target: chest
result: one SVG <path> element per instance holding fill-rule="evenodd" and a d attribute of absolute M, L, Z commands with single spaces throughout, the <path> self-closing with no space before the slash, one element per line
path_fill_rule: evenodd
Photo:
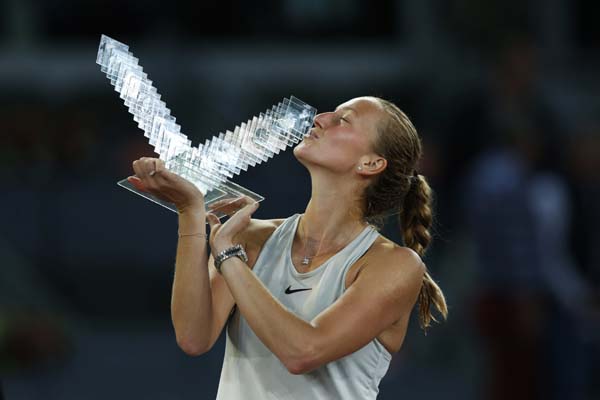
<path fill-rule="evenodd" d="M 325 254 L 316 256 L 311 258 L 307 258 L 306 253 L 302 247 L 294 241 L 290 250 L 290 259 L 292 268 L 295 273 L 301 276 L 305 276 L 309 275 L 322 267 L 326 268 L 329 263 L 336 265 L 339 261 L 336 262 L 335 258 L 335 254 Z M 356 278 L 360 269 L 364 265 L 364 261 L 367 257 L 366 254 L 349 264 L 344 266 L 346 270 L 343 284 L 343 288 L 346 289 L 353 283 Z"/>
<path fill-rule="evenodd" d="M 352 270 L 352 265 L 348 265 L 346 260 L 332 259 L 312 270 L 305 272 L 299 272 L 294 264 L 301 265 L 301 259 L 293 255 L 292 257 L 283 255 L 278 257 L 267 264 L 258 263 L 255 267 L 254 271 L 256 275 L 275 298 L 289 310 L 306 321 L 313 319 L 337 300 L 345 291 L 348 278 Z"/>

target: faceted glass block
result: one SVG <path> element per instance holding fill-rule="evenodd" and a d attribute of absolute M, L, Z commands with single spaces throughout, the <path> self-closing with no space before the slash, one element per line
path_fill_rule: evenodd
<path fill-rule="evenodd" d="M 160 148 L 156 147 L 156 152 L 159 153 L 160 157 L 163 161 L 170 159 L 184 152 L 191 147 L 191 140 L 187 140 L 187 136 L 181 134 L 179 135 L 170 135 L 169 137 Z"/>
<path fill-rule="evenodd" d="M 241 147 L 240 132 L 240 127 L 236 127 L 234 131 L 235 132 L 227 131 L 224 141 L 230 139 L 230 143 L 234 146 L 240 149 L 240 154 L 242 166 L 242 169 L 246 171 L 249 166 L 254 166 L 262 161 L 256 157 L 256 156 L 248 151 L 248 150 Z"/>
<path fill-rule="evenodd" d="M 254 117 L 251 122 L 250 129 L 250 137 L 252 142 L 256 147 L 257 151 L 261 151 L 266 155 L 267 159 L 272 157 L 274 155 L 274 151 L 271 149 L 260 145 L 260 141 L 257 137 L 257 132 L 259 128 L 259 119 L 256 117 Z M 265 135 L 261 133 L 263 137 Z"/>
<path fill-rule="evenodd" d="M 247 131 L 243 143 L 246 148 L 254 154 L 255 154 L 264 161 L 266 161 L 273 155 L 269 150 L 257 145 L 255 141 L 256 117 L 255 117 L 247 123 Z"/>
<path fill-rule="evenodd" d="M 195 160 L 197 163 L 196 167 L 204 174 L 219 181 L 225 180 L 225 177 L 221 170 L 219 165 L 214 159 L 211 154 L 210 147 L 210 140 L 205 143 L 206 144 L 198 146 L 198 154 Z"/>
<path fill-rule="evenodd" d="M 239 167 L 241 160 L 241 154 L 240 149 L 233 146 L 227 142 L 218 137 L 213 137 L 212 141 L 213 147 L 213 158 L 225 169 L 231 173 L 231 177 L 240 173 L 241 168 Z"/>
<path fill-rule="evenodd" d="M 251 140 L 251 136 L 249 128 L 246 123 L 242 123 L 239 128 L 238 134 L 239 136 L 239 144 L 241 148 L 242 148 L 253 157 L 256 159 L 256 163 L 259 164 L 267 159 L 264 155 Z"/>
<path fill-rule="evenodd" d="M 271 150 L 276 154 L 288 147 L 286 136 L 280 134 L 275 128 L 274 120 L 271 116 L 261 113 L 259 116 L 258 122 L 253 141 L 258 145 Z"/>
<path fill-rule="evenodd" d="M 286 98 L 264 112 L 237 126 L 232 130 L 228 130 L 193 148 L 190 140 L 181 132 L 181 128 L 142 67 L 138 64 L 139 60 L 130 52 L 128 46 L 115 40 L 103 35 L 98 49 L 97 62 L 123 100 L 134 120 L 152 145 L 169 170 L 192 182 L 204 193 L 207 208 L 216 210 L 224 215 L 231 212 L 240 196 L 249 196 L 259 202 L 263 197 L 232 183 L 229 179 L 253 166 L 268 160 L 276 154 L 302 140 L 308 133 L 312 126 L 316 110 L 295 97 Z M 124 179 L 120 185 L 164 206 L 174 210 L 172 205 L 167 205 L 147 193 L 140 193 Z"/>
<path fill-rule="evenodd" d="M 127 52 L 128 50 L 128 46 L 109 37 L 102 34 L 97 57 L 96 63 L 100 65 L 102 72 L 105 72 L 105 69 L 108 63 L 109 58 L 113 49 L 118 49 Z"/>
<path fill-rule="evenodd" d="M 143 70 L 141 66 L 138 65 L 138 59 L 134 57 L 127 54 L 122 53 L 118 52 L 114 52 L 109 61 L 106 74 L 110 81 L 112 85 L 117 86 L 116 82 L 123 79 L 125 74 L 129 71 L 139 71 L 140 74 L 143 74 Z"/>

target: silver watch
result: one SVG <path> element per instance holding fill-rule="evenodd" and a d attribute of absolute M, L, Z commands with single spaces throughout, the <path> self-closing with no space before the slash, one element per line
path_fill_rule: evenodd
<path fill-rule="evenodd" d="M 218 253 L 214 258 L 214 265 L 217 271 L 221 274 L 221 266 L 222 262 L 231 257 L 239 257 L 242 261 L 247 262 L 248 260 L 247 254 L 241 244 L 237 244 L 230 247 Z"/>

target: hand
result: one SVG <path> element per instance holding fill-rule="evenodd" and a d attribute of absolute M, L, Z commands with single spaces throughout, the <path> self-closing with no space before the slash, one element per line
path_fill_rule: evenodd
<path fill-rule="evenodd" d="M 127 180 L 139 190 L 144 192 L 148 192 L 162 200 L 173 203 L 180 214 L 187 212 L 204 212 L 204 196 L 196 186 L 187 180 L 167 170 L 162 160 L 154 158 L 143 157 L 133 162 L 133 168 L 136 175 L 128 177 Z"/>
<path fill-rule="evenodd" d="M 235 201 L 234 205 L 240 209 L 233 215 L 223 225 L 215 215 L 211 213 L 207 214 L 207 219 L 211 229 L 209 241 L 213 254 L 217 254 L 223 250 L 234 245 L 234 237 L 245 229 L 249 225 L 252 214 L 258 209 L 259 203 L 247 197 L 243 197 Z M 243 206 L 242 209 L 238 207 Z"/>

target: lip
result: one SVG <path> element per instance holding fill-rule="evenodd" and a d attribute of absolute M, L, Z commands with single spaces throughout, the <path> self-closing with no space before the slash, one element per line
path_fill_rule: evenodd
<path fill-rule="evenodd" d="M 314 132 L 316 131 L 312 130 L 311 129 L 309 137 L 313 138 L 314 139 L 319 139 L 319 136 Z"/>

